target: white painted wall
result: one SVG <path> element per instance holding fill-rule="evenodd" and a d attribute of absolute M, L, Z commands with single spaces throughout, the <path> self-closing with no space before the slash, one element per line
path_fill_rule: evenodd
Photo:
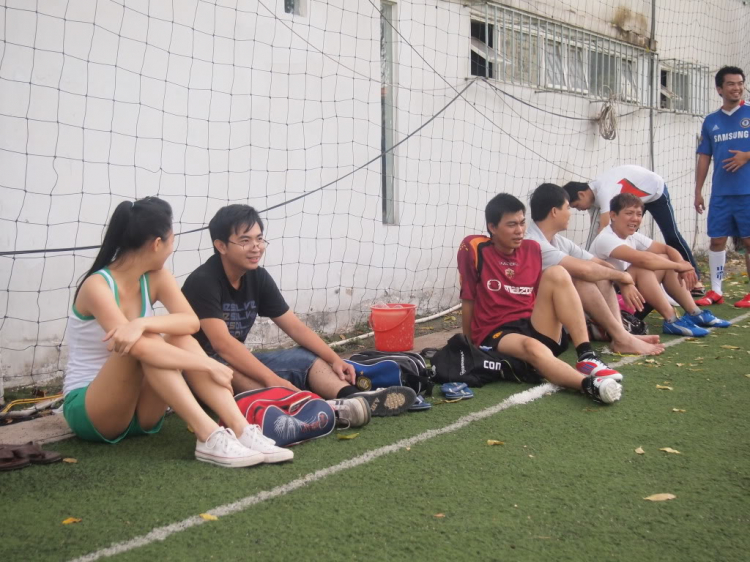
<path fill-rule="evenodd" d="M 110 212 L 120 200 L 157 194 L 173 204 L 176 232 L 203 227 L 220 206 L 237 201 L 265 209 L 343 177 L 319 193 L 266 213 L 270 246 L 265 263 L 296 312 L 319 331 L 340 332 L 365 319 L 374 300 L 417 302 L 421 313 L 435 312 L 458 302 L 455 249 L 463 235 L 483 230 L 483 207 L 490 197 L 503 189 L 524 198 L 539 182 L 590 178 L 610 166 L 628 162 L 648 166 L 648 110 L 621 105 L 617 140 L 604 141 L 593 122 L 561 118 L 524 105 L 477 81 L 436 119 L 396 150 L 398 226 L 381 224 L 380 161 L 353 172 L 380 152 L 379 16 L 369 2 L 306 0 L 306 16 L 285 15 L 282 2 L 239 0 L 162 2 L 97 0 L 39 1 L 35 11 L 27 2 L 3 0 L 0 17 L 0 251 L 97 245 Z M 60 373 L 65 364 L 64 332 L 73 289 L 94 255 L 92 251 L 0 256 L 0 361 L 7 386 L 30 384 Z M 447 0 L 398 0 L 397 142 L 407 136 L 449 103 L 469 77 L 470 6 Z M 730 62 L 748 66 L 743 31 L 750 28 L 750 10 L 737 0 L 688 1 L 664 0 L 656 4 L 659 54 L 716 67 Z M 703 227 L 691 212 L 695 137 L 701 118 L 658 112 L 655 121 L 657 171 L 667 178 L 685 237 L 704 247 Z M 650 1 L 512 1 L 513 6 L 616 38 L 650 29 Z M 499 88 L 541 109 L 579 118 L 596 116 L 602 104 L 575 96 L 498 83 Z M 169 265 L 180 280 L 212 254 L 206 231 L 180 237 Z M 252 331 L 253 344 L 274 345 L 279 335 L 266 323 Z M 582 241 L 587 222 L 579 213 L 571 235 Z"/>

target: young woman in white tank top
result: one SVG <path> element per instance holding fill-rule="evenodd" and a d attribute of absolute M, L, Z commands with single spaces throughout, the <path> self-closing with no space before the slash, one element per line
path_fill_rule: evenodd
<path fill-rule="evenodd" d="M 162 267 L 173 250 L 172 213 L 169 204 L 155 197 L 120 203 L 111 217 L 100 252 L 76 292 L 68 326 L 69 359 L 64 382 L 64 415 L 74 432 L 81 438 L 93 441 L 115 443 L 128 436 L 156 433 L 160 428 L 168 405 L 194 429 L 197 439 L 195 454 L 197 459 L 223 466 L 240 467 L 266 462 L 290 461 L 294 453 L 278 447 L 255 426 L 249 424 L 238 408 L 232 394 L 232 369 L 207 356 L 192 336 L 199 328 L 199 321 L 184 297 L 171 273 Z M 193 392 L 228 425 L 223 429 L 207 415 L 194 396 Z M 162 303 L 169 314 L 154 316 L 152 304 L 155 300 Z"/>

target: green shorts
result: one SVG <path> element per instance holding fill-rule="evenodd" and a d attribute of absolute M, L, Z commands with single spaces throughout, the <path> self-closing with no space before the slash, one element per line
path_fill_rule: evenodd
<path fill-rule="evenodd" d="M 113 439 L 107 439 L 99 433 L 90 420 L 85 407 L 85 397 L 88 387 L 83 387 L 69 392 L 65 398 L 63 408 L 64 417 L 75 435 L 82 439 L 95 442 L 116 443 L 127 437 L 141 435 L 155 434 L 160 430 L 163 424 L 164 417 L 161 418 L 154 428 L 147 430 L 143 430 L 138 422 L 137 415 L 134 415 L 129 425 L 122 434 Z"/>

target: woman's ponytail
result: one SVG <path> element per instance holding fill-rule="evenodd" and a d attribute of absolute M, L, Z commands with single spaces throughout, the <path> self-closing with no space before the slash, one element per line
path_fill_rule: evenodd
<path fill-rule="evenodd" d="M 130 251 L 139 249 L 145 244 L 157 238 L 165 239 L 168 235 L 172 228 L 172 211 L 170 205 L 165 201 L 156 197 L 148 197 L 134 202 L 123 201 L 116 207 L 111 217 L 100 249 L 91 267 L 80 280 L 74 298 L 74 302 L 83 283 L 89 276 L 107 266 L 120 257 Z"/>

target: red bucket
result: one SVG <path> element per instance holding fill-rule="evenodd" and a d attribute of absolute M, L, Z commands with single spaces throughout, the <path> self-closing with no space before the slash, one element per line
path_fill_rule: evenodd
<path fill-rule="evenodd" d="M 379 351 L 391 351 L 395 352 L 412 350 L 414 343 L 414 330 L 416 314 L 416 304 L 394 304 L 371 306 L 370 325 L 374 332 L 375 348 Z"/>

